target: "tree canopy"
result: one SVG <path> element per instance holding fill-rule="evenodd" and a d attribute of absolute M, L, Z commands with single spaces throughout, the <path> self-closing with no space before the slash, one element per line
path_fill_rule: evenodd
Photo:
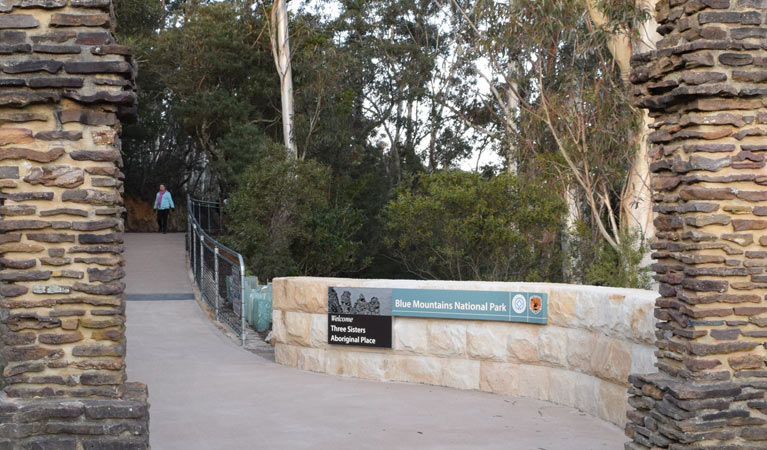
<path fill-rule="evenodd" d="M 617 2 L 514 0 L 338 0 L 289 3 L 290 58 L 293 84 L 295 161 L 286 157 L 279 72 L 275 69 L 272 2 L 177 0 L 159 3 L 148 0 L 120 0 L 117 5 L 119 39 L 133 47 L 139 67 L 140 122 L 125 127 L 123 139 L 127 196 L 149 200 L 157 183 L 164 182 L 171 190 L 225 202 L 229 243 L 246 255 L 250 270 L 262 278 L 295 274 L 502 280 L 529 280 L 645 286 L 648 281 L 640 264 L 644 241 L 625 226 L 622 216 L 627 184 L 641 132 L 641 115 L 628 103 L 627 86 L 611 46 L 617 33 L 627 34 L 646 18 L 642 9 Z M 593 9 L 597 8 L 604 21 L 595 23 Z"/>

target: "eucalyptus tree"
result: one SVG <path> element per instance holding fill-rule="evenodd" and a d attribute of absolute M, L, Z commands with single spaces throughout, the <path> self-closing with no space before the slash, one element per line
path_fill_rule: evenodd
<path fill-rule="evenodd" d="M 290 48 L 289 27 L 287 7 L 287 0 L 274 0 L 269 12 L 267 25 L 268 23 L 271 48 L 280 81 L 281 110 L 283 134 L 283 143 L 288 151 L 288 156 L 294 159 L 298 157 L 298 153 L 295 142 L 294 123 L 294 100 L 292 68 L 291 61 L 292 57 Z"/>
<path fill-rule="evenodd" d="M 491 137 L 510 169 L 534 182 L 543 183 L 541 175 L 553 193 L 557 192 L 570 203 L 573 227 L 579 219 L 586 223 L 596 239 L 606 243 L 613 251 L 626 256 L 623 261 L 633 261 L 628 254 L 636 251 L 624 205 L 631 201 L 627 193 L 628 179 L 638 145 L 636 137 L 641 127 L 641 115 L 631 107 L 626 81 L 611 51 L 615 31 L 595 24 L 589 13 L 589 4 L 584 0 L 535 1 L 443 0 L 443 4 L 453 12 L 450 16 L 456 50 L 461 56 L 453 70 L 455 83 L 468 87 L 461 96 L 446 97 L 445 101 L 453 113 L 481 133 Z M 642 8 L 633 8 L 625 13 L 625 23 L 630 25 L 644 19 Z M 613 12 L 608 4 L 599 4 L 600 11 Z"/>

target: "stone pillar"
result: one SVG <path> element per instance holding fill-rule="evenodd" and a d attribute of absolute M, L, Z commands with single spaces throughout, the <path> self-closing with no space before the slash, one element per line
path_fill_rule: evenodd
<path fill-rule="evenodd" d="M 125 382 L 125 306 L 123 296 L 122 175 L 119 137 L 120 120 L 135 116 L 134 70 L 128 47 L 116 45 L 112 32 L 111 0 L 0 0 L 0 184 L 2 203 L 0 210 L 0 366 L 3 391 L 0 395 L 0 449 L 148 449 L 148 410 L 145 385 Z"/>
<path fill-rule="evenodd" d="M 767 373 L 765 344 L 767 337 L 767 175 L 765 160 L 767 149 L 767 49 L 766 0 L 660 0 L 656 16 L 663 37 L 654 52 L 634 56 L 632 78 L 638 105 L 648 110 L 654 120 L 650 134 L 656 234 L 653 269 L 660 284 L 660 298 L 656 301 L 658 374 L 631 375 L 630 405 L 627 449 L 667 448 L 672 449 L 767 449 Z"/>

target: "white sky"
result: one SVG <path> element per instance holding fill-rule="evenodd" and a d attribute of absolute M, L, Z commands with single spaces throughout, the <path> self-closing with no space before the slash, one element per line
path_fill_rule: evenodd
<path fill-rule="evenodd" d="M 337 17 L 341 12 L 339 3 L 333 0 L 294 0 L 288 2 L 287 6 L 289 11 L 294 14 L 304 9 L 323 16 L 327 20 L 331 20 Z M 501 165 L 504 159 L 494 151 L 487 149 L 483 151 L 476 149 L 471 156 L 458 162 L 458 167 L 463 170 L 468 171 L 472 171 L 485 165 Z M 485 71 L 489 70 L 489 65 L 480 63 L 479 70 Z M 377 134 L 385 134 L 381 126 Z M 485 84 L 484 80 L 480 80 L 480 84 Z M 487 89 L 480 86 L 479 89 Z M 429 144 L 427 140 L 425 144 Z M 420 143 L 424 145 L 424 142 Z"/>

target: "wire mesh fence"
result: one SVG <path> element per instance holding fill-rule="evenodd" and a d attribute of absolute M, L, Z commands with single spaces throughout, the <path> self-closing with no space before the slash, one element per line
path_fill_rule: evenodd
<path fill-rule="evenodd" d="M 226 324 L 240 336 L 242 344 L 245 344 L 247 333 L 246 317 L 243 313 L 245 298 L 245 269 L 242 255 L 220 243 L 211 236 L 209 232 L 222 232 L 220 214 L 214 221 L 211 215 L 202 211 L 217 211 L 218 205 L 214 208 L 211 203 L 188 199 L 187 203 L 189 214 L 187 237 L 187 248 L 189 255 L 189 260 L 196 284 L 204 301 L 214 310 L 217 320 Z M 202 217 L 203 224 L 197 219 Z"/>
<path fill-rule="evenodd" d="M 215 202 L 193 199 L 188 199 L 188 210 L 190 215 L 195 221 L 208 234 L 214 236 L 221 234 L 224 231 L 223 226 L 222 211 L 219 203 Z"/>

